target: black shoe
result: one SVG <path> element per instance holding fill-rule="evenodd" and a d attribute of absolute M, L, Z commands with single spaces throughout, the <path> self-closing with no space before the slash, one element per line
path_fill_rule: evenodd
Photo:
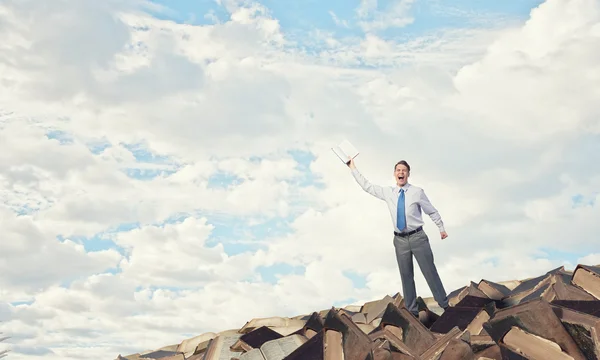
<path fill-rule="evenodd" d="M 422 298 L 422 297 L 418 296 L 416 300 L 416 304 L 419 312 L 423 311 L 427 311 L 428 310 L 427 306 Z"/>
<path fill-rule="evenodd" d="M 440 316 L 433 312 L 429 309 L 424 301 L 421 297 L 418 297 L 416 301 L 419 313 L 418 319 L 419 317 L 420 322 L 428 328 L 439 318 L 439 317 Z"/>

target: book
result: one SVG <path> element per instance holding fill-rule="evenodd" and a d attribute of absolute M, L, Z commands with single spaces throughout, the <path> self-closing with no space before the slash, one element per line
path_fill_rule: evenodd
<path fill-rule="evenodd" d="M 571 282 L 575 285 L 584 290 L 596 298 L 600 298 L 600 266 L 588 266 L 580 264 L 576 266 L 576 267 L 573 273 Z"/>
<path fill-rule="evenodd" d="M 341 330 L 323 328 L 314 336 L 305 342 L 284 358 L 281 360 L 352 360 L 358 354 L 345 352 L 343 345 L 345 337 Z"/>
<path fill-rule="evenodd" d="M 292 353 L 307 341 L 306 337 L 298 334 L 293 334 L 288 336 L 282 337 L 275 339 L 269 340 L 257 347 L 245 352 L 239 356 L 239 360 L 282 360 Z"/>
<path fill-rule="evenodd" d="M 343 163 L 348 164 L 350 162 L 349 158 L 354 159 L 359 153 L 357 149 L 347 140 L 344 140 L 337 145 L 331 148 L 334 153 L 338 156 Z"/>
<path fill-rule="evenodd" d="M 505 348 L 504 352 L 511 351 L 521 355 L 528 359 L 567 359 L 582 360 L 586 359 L 582 351 L 554 311 L 551 305 L 541 297 L 529 301 L 498 310 L 491 319 L 483 324 L 484 329 L 501 348 Z"/>

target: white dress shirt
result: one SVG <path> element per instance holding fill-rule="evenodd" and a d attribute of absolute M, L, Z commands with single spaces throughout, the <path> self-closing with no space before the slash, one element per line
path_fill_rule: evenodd
<path fill-rule="evenodd" d="M 405 194 L 405 202 L 406 228 L 400 231 L 397 226 L 397 207 L 400 188 L 398 185 L 392 186 L 382 186 L 370 183 L 355 167 L 352 171 L 352 175 L 364 191 L 386 202 L 389 209 L 395 231 L 399 232 L 408 232 L 424 225 L 421 210 L 428 215 L 437 226 L 440 232 L 445 231 L 443 222 L 439 213 L 429 200 L 422 188 L 407 183 L 403 187 Z"/>

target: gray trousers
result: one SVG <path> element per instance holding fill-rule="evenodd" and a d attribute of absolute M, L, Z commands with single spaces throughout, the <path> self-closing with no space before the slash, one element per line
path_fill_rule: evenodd
<path fill-rule="evenodd" d="M 432 251 L 429 243 L 429 239 L 424 230 L 404 237 L 394 235 L 394 241 L 395 251 L 403 288 L 403 294 L 406 308 L 413 314 L 418 315 L 418 310 L 416 302 L 416 291 L 414 279 L 413 254 L 416 259 L 423 275 L 426 280 L 434 298 L 441 308 L 446 308 L 448 305 L 447 295 L 436 268 Z"/>

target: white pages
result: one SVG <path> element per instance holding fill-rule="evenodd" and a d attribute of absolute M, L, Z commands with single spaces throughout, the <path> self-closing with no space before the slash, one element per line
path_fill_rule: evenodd
<path fill-rule="evenodd" d="M 347 140 L 344 140 L 336 146 L 332 147 L 332 151 L 338 156 L 343 163 L 348 164 L 350 158 L 354 159 L 359 153 L 357 149 Z"/>

